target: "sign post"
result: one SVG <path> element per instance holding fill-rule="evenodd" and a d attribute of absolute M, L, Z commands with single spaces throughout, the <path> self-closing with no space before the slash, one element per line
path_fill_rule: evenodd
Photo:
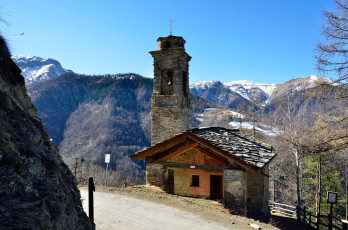
<path fill-rule="evenodd" d="M 327 203 L 330 203 L 330 208 L 329 221 L 328 226 L 329 228 L 327 229 L 332 230 L 332 224 L 333 208 L 333 204 L 337 204 L 337 199 L 338 193 L 336 192 L 332 192 L 328 191 L 327 194 Z"/>
<path fill-rule="evenodd" d="M 89 217 L 93 224 L 94 224 L 94 205 L 93 192 L 95 192 L 95 188 L 93 180 L 93 177 L 89 177 L 88 188 L 88 199 L 89 205 L 88 203 L 89 211 Z"/>
<path fill-rule="evenodd" d="M 108 166 L 110 162 L 110 154 L 105 154 L 105 162 L 107 165 L 106 169 L 105 182 L 105 186 L 107 186 L 107 182 L 108 170 Z"/>

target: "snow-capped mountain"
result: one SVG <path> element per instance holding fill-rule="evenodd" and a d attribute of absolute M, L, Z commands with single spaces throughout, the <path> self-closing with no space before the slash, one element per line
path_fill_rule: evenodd
<path fill-rule="evenodd" d="M 249 81 L 244 80 L 240 81 L 225 82 L 215 81 L 200 81 L 190 85 L 190 92 L 194 94 L 204 98 L 214 103 L 234 109 L 244 107 L 249 107 L 250 103 L 253 103 L 257 105 L 264 106 L 268 104 L 271 96 L 278 84 L 268 84 L 256 83 Z"/>
<path fill-rule="evenodd" d="M 228 82 L 212 81 L 200 81 L 190 85 L 190 92 L 201 97 L 202 97 L 219 105 L 227 106 L 229 108 L 239 108 L 247 106 L 251 103 L 259 107 L 267 106 L 273 98 L 286 94 L 290 94 L 317 86 L 321 82 L 331 83 L 332 79 L 318 77 L 314 75 L 309 75 L 311 76 L 296 79 L 280 84 L 272 83 L 268 84 L 262 83 L 257 83 L 245 80 Z"/>
<path fill-rule="evenodd" d="M 256 90 L 263 93 L 269 97 L 270 97 L 272 93 L 277 86 L 277 84 L 271 83 L 272 84 L 255 83 L 250 81 L 244 80 L 239 81 L 224 82 L 216 81 L 200 81 L 190 85 L 190 90 L 201 90 L 210 88 L 219 83 L 221 83 L 224 87 L 228 88 L 231 92 L 234 92 L 238 94 L 244 98 L 248 100 L 252 100 L 251 90 Z"/>
<path fill-rule="evenodd" d="M 40 57 L 32 56 L 12 56 L 13 61 L 17 64 L 22 71 L 22 74 L 25 79 L 25 82 L 27 86 L 33 83 L 40 82 L 53 79 L 64 73 L 73 71 L 63 68 L 59 62 L 53 59 L 45 59 Z"/>

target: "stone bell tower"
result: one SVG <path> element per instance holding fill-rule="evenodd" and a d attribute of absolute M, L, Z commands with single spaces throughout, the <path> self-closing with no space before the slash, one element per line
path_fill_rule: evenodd
<path fill-rule="evenodd" d="M 158 50 L 150 52 L 154 59 L 154 85 L 152 98 L 151 113 L 152 122 L 151 143 L 153 145 L 165 140 L 190 128 L 192 110 L 191 110 L 189 94 L 189 62 L 191 58 L 184 50 L 185 40 L 181 37 L 171 36 L 158 38 Z"/>

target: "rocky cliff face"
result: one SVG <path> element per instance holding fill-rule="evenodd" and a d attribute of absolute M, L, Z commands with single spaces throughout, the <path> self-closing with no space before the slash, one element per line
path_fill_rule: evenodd
<path fill-rule="evenodd" d="M 56 147 L 51 143 L 50 138 L 44 130 L 42 123 L 35 115 L 36 110 L 27 96 L 23 78 L 20 70 L 11 59 L 4 39 L 0 37 L 0 228 L 47 229 L 92 229 L 92 225 L 83 210 L 80 199 L 80 194 L 76 186 L 76 181 L 72 174 L 59 155 Z"/>

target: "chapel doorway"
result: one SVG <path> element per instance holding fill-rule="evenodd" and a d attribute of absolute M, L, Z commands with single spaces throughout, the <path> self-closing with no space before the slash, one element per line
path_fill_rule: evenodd
<path fill-rule="evenodd" d="M 168 173 L 167 186 L 167 192 L 171 194 L 174 194 L 174 170 L 170 169 L 168 169 Z"/>
<path fill-rule="evenodd" d="M 222 176 L 218 175 L 210 175 L 210 198 L 213 199 L 221 199 L 222 197 Z"/>

